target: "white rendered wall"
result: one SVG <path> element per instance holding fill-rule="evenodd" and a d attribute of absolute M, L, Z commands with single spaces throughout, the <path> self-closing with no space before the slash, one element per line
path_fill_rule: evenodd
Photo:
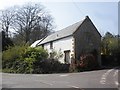
<path fill-rule="evenodd" d="M 58 60 L 62 63 L 64 63 L 64 51 L 69 50 L 70 50 L 70 59 L 71 57 L 71 53 L 73 50 L 73 45 L 72 47 L 73 40 L 72 42 L 73 38 L 74 37 L 70 36 L 68 37 L 54 41 L 53 42 L 53 49 L 58 52 L 61 51 L 63 55 L 63 57 Z M 50 51 L 51 53 L 50 44 L 50 43 L 46 43 L 44 46 L 44 49 L 47 49 L 49 53 Z M 71 59 L 70 62 L 71 64 Z"/>

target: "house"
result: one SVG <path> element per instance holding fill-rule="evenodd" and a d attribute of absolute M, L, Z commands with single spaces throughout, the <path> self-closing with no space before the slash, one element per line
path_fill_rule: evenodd
<path fill-rule="evenodd" d="M 37 43 L 33 43 L 36 44 L 33 46 L 41 46 L 45 49 L 47 49 L 50 54 L 53 50 L 54 50 L 58 52 L 60 52 L 64 55 L 58 60 L 62 63 L 69 63 L 69 64 L 71 63 L 71 59 L 74 58 L 76 60 L 80 60 L 80 55 L 83 53 L 90 53 L 94 51 L 95 51 L 97 59 L 99 63 L 100 64 L 101 64 L 100 47 L 101 40 L 101 36 L 100 34 L 88 16 L 86 16 L 84 20 L 81 21 L 67 27 L 61 30 L 51 34 L 46 37 L 42 40 L 38 40 L 41 41 Z"/>

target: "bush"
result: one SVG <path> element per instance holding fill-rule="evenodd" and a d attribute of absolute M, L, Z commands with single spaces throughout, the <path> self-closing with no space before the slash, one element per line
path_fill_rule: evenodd
<path fill-rule="evenodd" d="M 46 59 L 48 56 L 48 54 L 46 50 L 45 51 L 42 47 L 30 48 L 32 47 L 29 48 L 26 50 L 24 55 L 23 58 L 32 58 L 36 60 Z"/>
<path fill-rule="evenodd" d="M 112 55 L 101 55 L 102 65 L 104 66 L 113 67 L 120 66 L 120 62 L 119 64 L 120 60 L 118 60 L 119 56 L 120 55 L 114 55 L 116 56 Z"/>
<path fill-rule="evenodd" d="M 48 55 L 47 51 L 46 51 L 39 47 L 40 48 L 28 48 L 28 46 L 27 45 L 23 46 L 18 46 L 12 47 L 5 51 L 4 51 L 2 55 L 3 56 L 2 60 L 3 58 L 2 63 L 2 68 L 6 70 L 2 70 L 6 72 L 7 70 L 7 72 L 16 73 L 32 73 L 34 69 L 33 64 L 38 62 L 39 60 L 46 59 Z"/>
<path fill-rule="evenodd" d="M 51 53 L 50 51 L 50 55 L 49 58 L 52 59 L 56 59 L 57 60 L 63 57 L 63 52 L 62 54 L 61 50 L 57 51 L 53 49 Z"/>
<path fill-rule="evenodd" d="M 86 55 L 81 55 L 80 57 L 80 61 L 77 62 L 77 67 L 78 71 L 82 71 L 91 70 L 97 69 L 99 66 L 98 62 L 92 54 L 84 54 Z"/>
<path fill-rule="evenodd" d="M 48 73 L 60 73 L 69 72 L 69 65 L 60 63 L 59 61 L 52 59 L 44 59 L 46 60 L 41 60 L 35 64 L 34 63 L 35 67 L 34 73 L 45 73 L 43 74 Z"/>
<path fill-rule="evenodd" d="M 54 59 L 48 59 L 48 55 L 47 51 L 40 47 L 32 48 L 25 46 L 17 46 L 10 48 L 7 50 L 3 52 L 3 72 L 16 73 L 53 73 L 68 72 L 69 70 L 69 65 L 63 64 L 61 64 L 58 60 Z"/>
<path fill-rule="evenodd" d="M 40 70 L 38 71 L 41 72 L 41 68 L 38 66 L 40 66 L 40 62 L 46 59 L 47 59 L 48 55 L 47 51 L 40 47 L 35 47 L 37 48 L 28 48 L 25 53 L 23 57 L 24 58 L 24 62 L 26 62 L 28 66 L 26 68 L 26 73 L 36 73 L 35 69 L 36 70 Z M 39 68 L 38 69 L 38 67 L 39 67 Z"/>
<path fill-rule="evenodd" d="M 15 64 L 19 61 L 17 60 L 21 60 L 20 59 L 23 55 L 27 47 L 28 46 L 13 46 L 15 47 L 10 47 L 8 50 L 4 51 L 3 50 L 2 57 L 2 67 L 3 69 L 6 68 L 10 69 L 11 68 L 14 66 L 17 66 Z"/>

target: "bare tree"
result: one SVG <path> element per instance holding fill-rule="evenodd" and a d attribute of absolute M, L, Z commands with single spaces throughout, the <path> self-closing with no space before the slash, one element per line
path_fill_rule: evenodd
<path fill-rule="evenodd" d="M 36 40 L 41 38 L 48 34 L 52 29 L 52 24 L 53 20 L 51 16 L 47 13 L 42 5 L 38 4 L 28 4 L 26 5 L 21 6 L 23 7 L 18 7 L 16 8 L 16 12 L 14 20 L 14 24 L 13 26 L 14 30 L 18 33 L 16 34 L 20 34 L 18 35 L 21 36 L 24 42 L 25 40 L 26 44 L 28 42 L 30 43 L 35 41 Z"/>
<path fill-rule="evenodd" d="M 51 31 L 52 33 L 53 27 L 52 25 L 53 19 L 50 15 L 45 15 L 47 16 L 42 17 L 40 22 L 38 22 L 38 23 L 35 27 L 31 34 L 31 38 L 30 39 L 34 41 L 42 38 L 49 34 Z"/>
<path fill-rule="evenodd" d="M 5 33 L 5 36 L 8 37 L 9 30 L 13 21 L 14 15 L 15 17 L 14 12 L 12 8 L 10 9 L 2 10 L 0 14 L 0 18 L 1 28 Z"/>

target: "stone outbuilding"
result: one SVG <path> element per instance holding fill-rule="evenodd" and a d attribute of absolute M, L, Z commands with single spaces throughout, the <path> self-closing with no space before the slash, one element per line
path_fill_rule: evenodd
<path fill-rule="evenodd" d="M 64 55 L 58 60 L 62 63 L 69 63 L 70 65 L 71 61 L 71 58 L 74 58 L 76 60 L 80 60 L 80 55 L 82 55 L 84 53 L 89 53 L 93 52 L 96 53 L 96 58 L 101 66 L 101 57 L 100 52 L 101 36 L 94 24 L 92 23 L 91 19 L 87 16 L 86 15 L 85 19 L 84 19 L 81 21 L 67 27 L 59 31 L 55 31 L 57 32 L 51 34 L 47 36 L 43 39 L 37 41 L 30 46 L 41 46 L 45 49 L 47 49 L 50 54 L 54 49 L 56 52 L 60 52 Z"/>

